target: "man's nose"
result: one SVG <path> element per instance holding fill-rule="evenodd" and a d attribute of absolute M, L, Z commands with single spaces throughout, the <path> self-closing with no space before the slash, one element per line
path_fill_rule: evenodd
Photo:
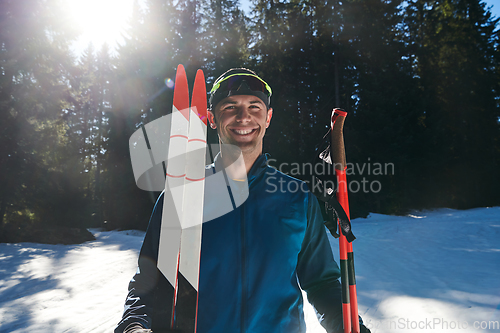
<path fill-rule="evenodd" d="M 250 114 L 248 108 L 244 107 L 240 107 L 242 108 L 238 108 L 237 118 L 235 118 L 239 121 L 246 121 L 250 120 Z"/>

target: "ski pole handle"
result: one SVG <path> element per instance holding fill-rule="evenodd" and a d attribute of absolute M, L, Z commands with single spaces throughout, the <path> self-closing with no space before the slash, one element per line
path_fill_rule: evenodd
<path fill-rule="evenodd" d="M 331 157 L 333 165 L 336 170 L 345 171 L 346 165 L 346 160 L 344 143 L 343 134 L 343 128 L 347 112 L 340 109 L 334 109 L 332 113 L 331 122 Z"/>

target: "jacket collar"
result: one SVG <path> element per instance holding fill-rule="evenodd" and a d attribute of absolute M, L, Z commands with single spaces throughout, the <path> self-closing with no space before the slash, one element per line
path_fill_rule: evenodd
<path fill-rule="evenodd" d="M 254 163 L 247 175 L 248 184 L 250 185 L 254 180 L 266 172 L 268 158 L 270 154 L 266 153 L 259 156 Z M 216 172 L 221 171 L 223 168 L 222 159 L 219 152 L 214 159 L 214 163 L 212 164 L 214 167 Z"/>
<path fill-rule="evenodd" d="M 266 172 L 267 164 L 268 157 L 267 154 L 261 154 L 256 160 L 250 170 L 247 176 L 249 185 L 257 178 Z"/>

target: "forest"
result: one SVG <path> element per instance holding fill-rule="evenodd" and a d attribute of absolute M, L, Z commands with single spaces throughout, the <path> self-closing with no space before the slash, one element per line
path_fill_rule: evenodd
<path fill-rule="evenodd" d="M 59 0 L 0 0 L 0 242 L 39 241 L 46 230 L 75 230 L 96 227 L 111 229 L 146 229 L 158 193 L 143 191 L 136 186 L 129 154 L 129 138 L 140 127 L 171 112 L 173 93 L 171 82 L 178 64 L 184 64 L 191 86 L 197 69 L 204 69 L 209 91 L 214 80 L 230 67 L 246 67 L 256 71 L 272 88 L 273 119 L 264 140 L 264 151 L 270 154 L 273 166 L 305 181 L 309 176 L 300 167 L 313 159 L 316 146 L 328 129 L 332 109 L 339 106 L 348 112 L 344 132 L 350 189 L 351 217 L 366 216 L 369 212 L 404 214 L 411 210 L 444 207 L 462 209 L 500 205 L 500 47 L 499 18 L 494 18 L 484 3 L 476 0 L 251 0 L 250 11 L 244 11 L 238 0 L 136 0 L 121 44 L 113 51 L 105 44 L 97 50 L 91 43 L 79 57 L 69 47 L 78 37 Z M 217 142 L 216 132 L 210 131 L 209 142 Z"/>

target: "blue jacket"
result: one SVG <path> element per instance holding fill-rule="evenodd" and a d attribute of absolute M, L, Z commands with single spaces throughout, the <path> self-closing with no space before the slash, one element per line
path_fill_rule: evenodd
<path fill-rule="evenodd" d="M 321 323 L 329 332 L 340 332 L 342 328 L 341 288 L 338 279 L 341 274 L 331 252 L 317 199 L 309 192 L 303 182 L 286 175 L 267 165 L 267 158 L 263 154 L 254 164 L 248 175 L 248 198 L 239 207 L 224 215 L 203 224 L 200 270 L 198 318 L 198 333 L 219 333 L 223 332 L 240 333 L 302 333 L 306 331 L 303 312 L 301 288 L 307 292 L 308 298 L 315 308 Z M 172 302 L 167 290 L 168 282 L 156 268 L 163 201 L 164 196 L 160 196 L 155 206 L 140 254 L 138 271 L 130 282 L 123 318 L 114 333 L 121 333 L 127 325 L 136 322 L 153 331 L 168 328 L 170 315 L 165 310 L 164 302 Z M 209 167 L 208 172 L 216 172 L 217 158 L 215 164 Z M 213 198 L 206 189 L 206 204 Z"/>

